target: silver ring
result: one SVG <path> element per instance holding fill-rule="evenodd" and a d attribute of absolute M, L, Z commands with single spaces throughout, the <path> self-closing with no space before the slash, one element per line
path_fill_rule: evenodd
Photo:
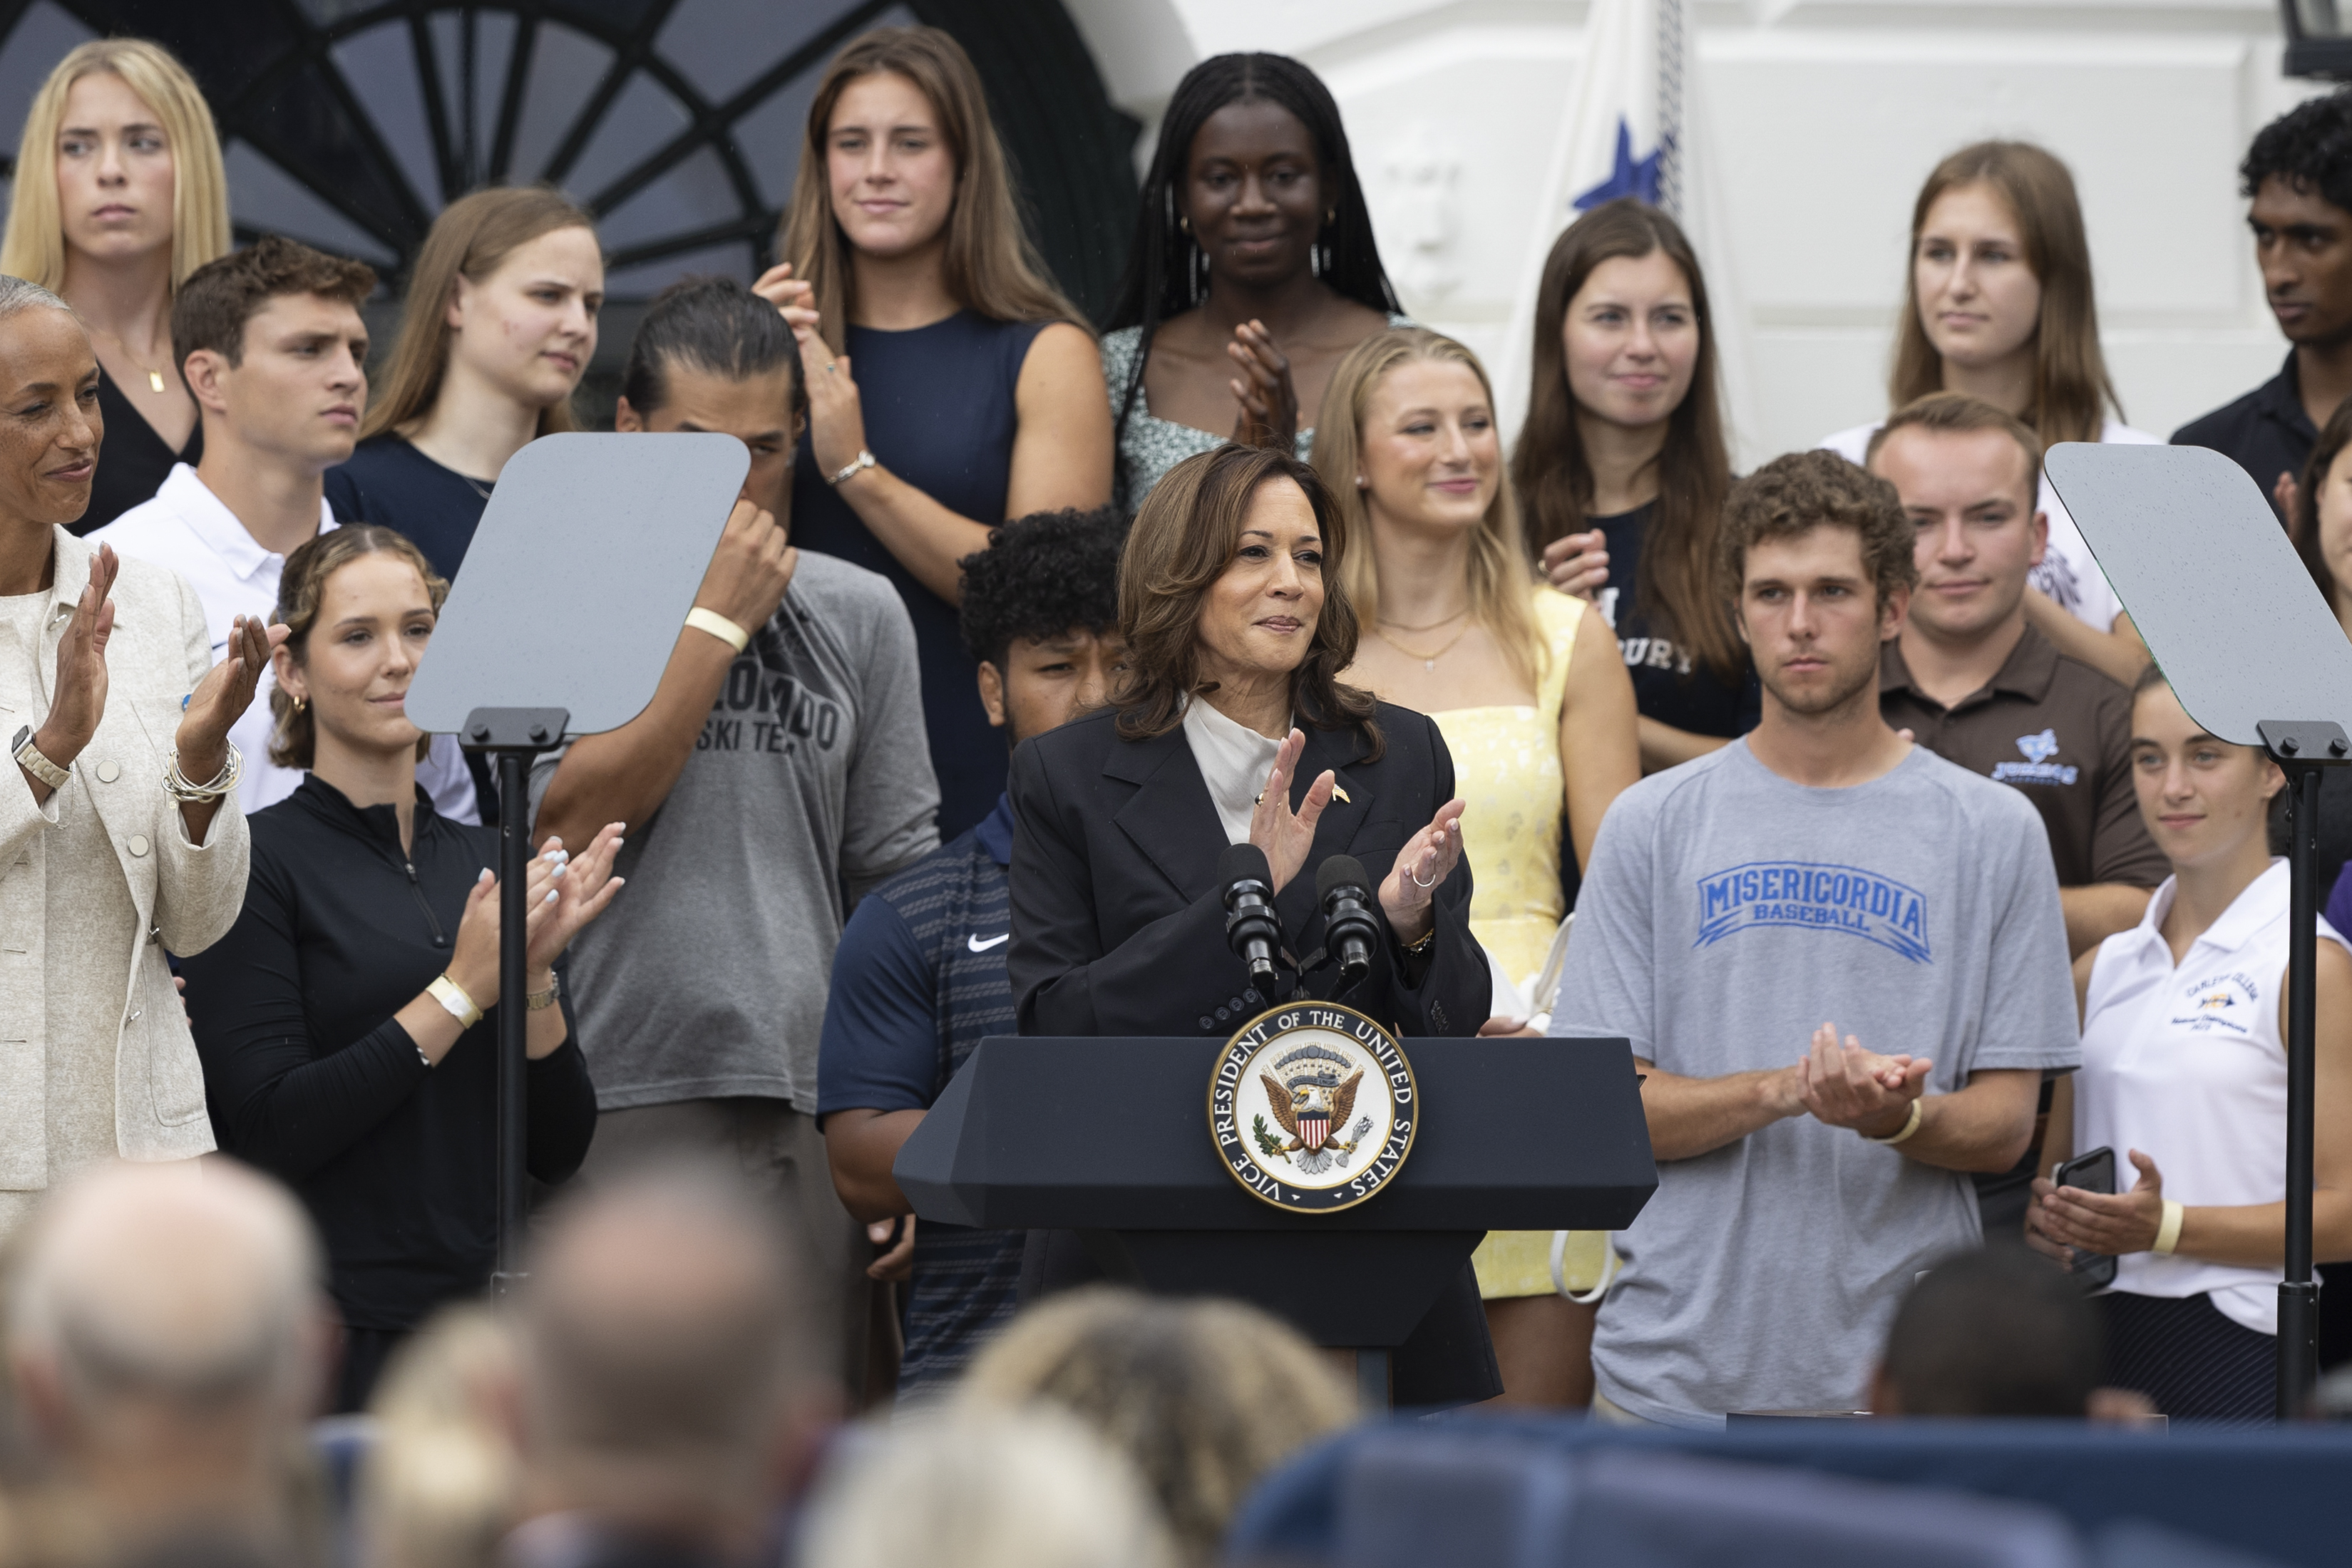
<path fill-rule="evenodd" d="M 1408 876 L 1414 885 L 1424 890 L 1432 888 L 1436 884 L 1438 879 L 1433 878 L 1428 882 L 1424 882 L 1420 879 L 1416 871 L 1409 868 Z"/>
<path fill-rule="evenodd" d="M 834 373 L 838 366 L 834 362 L 828 362 L 824 368 L 825 373 Z"/>

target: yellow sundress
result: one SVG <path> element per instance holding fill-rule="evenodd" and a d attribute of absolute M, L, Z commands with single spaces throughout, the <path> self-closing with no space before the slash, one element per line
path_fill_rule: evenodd
<path fill-rule="evenodd" d="M 1530 588 L 1533 618 L 1547 653 L 1534 705 L 1467 707 L 1432 714 L 1453 757 L 1457 791 L 1466 800 L 1461 829 L 1475 886 L 1470 926 L 1501 973 L 1526 992 L 1543 966 L 1564 913 L 1559 874 L 1565 787 L 1559 747 L 1560 713 L 1575 635 L 1588 604 L 1543 584 Z M 1550 1262 L 1551 1231 L 1490 1232 L 1473 1256 L 1483 1298 L 1495 1299 L 1551 1294 L 1555 1289 Z M 1570 1232 L 1562 1259 L 1562 1279 L 1574 1292 L 1587 1291 L 1601 1281 L 1608 1254 L 1605 1232 Z"/>

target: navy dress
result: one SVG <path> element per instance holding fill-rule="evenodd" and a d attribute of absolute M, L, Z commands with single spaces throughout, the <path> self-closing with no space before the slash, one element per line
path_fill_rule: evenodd
<path fill-rule="evenodd" d="M 1005 520 L 1011 457 L 1018 423 L 1015 394 L 1022 364 L 1045 322 L 1001 322 L 965 310 L 932 325 L 903 332 L 849 326 L 845 349 L 860 393 L 867 448 L 895 475 L 961 516 L 992 527 Z M 884 547 L 820 472 L 805 434 L 795 458 L 791 532 L 794 544 L 845 559 L 887 576 L 898 590 L 916 632 L 929 752 L 941 799 L 937 826 L 943 841 L 972 829 L 992 810 L 1006 784 L 1008 750 L 1003 733 L 990 726 L 977 693 L 977 664 L 961 643 L 956 606 L 930 591 Z"/>

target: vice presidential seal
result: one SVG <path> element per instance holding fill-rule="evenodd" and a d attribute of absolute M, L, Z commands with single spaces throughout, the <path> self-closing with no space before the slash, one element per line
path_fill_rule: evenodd
<path fill-rule="evenodd" d="M 1234 1035 L 1218 1059 L 1208 1093 L 1209 1124 L 1220 1160 L 1245 1190 L 1270 1205 L 1295 1212 L 1332 1212 L 1363 1203 L 1391 1180 L 1410 1152 L 1419 1115 L 1412 1070 L 1394 1039 L 1370 1018 L 1341 1005 L 1310 1002 L 1269 1010 Z"/>

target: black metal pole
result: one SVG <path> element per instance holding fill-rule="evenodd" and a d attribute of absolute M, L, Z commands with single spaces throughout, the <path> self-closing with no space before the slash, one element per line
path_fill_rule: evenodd
<path fill-rule="evenodd" d="M 528 777 L 532 753 L 522 749 L 504 749 L 494 752 L 500 798 L 500 950 L 496 1089 L 498 1249 L 492 1292 L 502 1296 L 519 1281 L 526 1221 L 526 1140 L 527 1134 L 526 1033 L 528 1016 L 525 1005 L 527 866 L 531 857 L 529 829 Z"/>
<path fill-rule="evenodd" d="M 2318 1287 L 2313 1278 L 2313 1211 L 2315 1113 L 2315 991 L 2316 890 L 2315 884 L 2321 767 L 2287 761 L 2289 855 L 2291 883 L 2287 1051 L 2288 1084 L 2284 1280 L 2279 1288 L 2276 1407 L 2279 1420 L 2300 1417 L 2316 1375 L 2315 1330 Z"/>

